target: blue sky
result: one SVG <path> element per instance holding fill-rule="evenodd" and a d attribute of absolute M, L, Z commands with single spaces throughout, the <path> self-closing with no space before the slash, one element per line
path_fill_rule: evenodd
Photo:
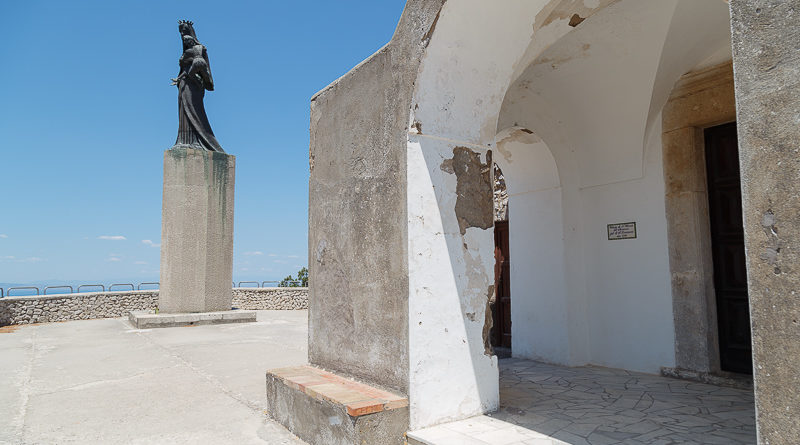
<path fill-rule="evenodd" d="M 177 130 L 177 90 L 168 80 L 177 74 L 180 45 L 177 19 L 193 19 L 199 39 L 208 49 L 216 90 L 206 94 L 206 108 L 215 133 L 224 150 L 237 156 L 234 250 L 234 280 L 265 280 L 280 279 L 307 264 L 308 141 L 310 97 L 389 41 L 402 11 L 405 0 L 289 1 L 65 1 L 3 0 L 0 4 L 0 149 L 3 153 L 0 174 L 0 282 L 41 283 L 56 281 L 87 282 L 137 282 L 158 279 L 163 151 L 173 145 Z"/>

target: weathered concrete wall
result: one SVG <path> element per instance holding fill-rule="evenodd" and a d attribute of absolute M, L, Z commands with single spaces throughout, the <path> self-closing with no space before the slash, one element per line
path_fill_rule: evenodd
<path fill-rule="evenodd" d="M 311 363 L 348 374 L 406 394 L 408 378 L 408 297 L 406 181 L 406 138 L 413 85 L 421 56 L 443 0 L 410 0 L 392 41 L 363 63 L 312 98 L 311 107 L 309 234 L 310 280 L 325 285 L 312 287 L 309 314 L 309 359 Z"/>
<path fill-rule="evenodd" d="M 155 310 L 157 306 L 159 290 L 131 291 L 64 294 L 41 296 L 9 297 L 0 299 L 0 326 L 19 324 L 39 323 L 127 316 L 128 312 L 140 310 Z M 308 288 L 233 288 L 233 308 L 253 310 L 285 310 L 306 309 L 308 305 Z"/>
<path fill-rule="evenodd" d="M 800 4 L 796 1 L 774 0 L 731 0 L 733 52 L 746 250 L 753 348 L 757 423 L 759 444 L 796 444 L 800 435 L 800 346 L 800 249 L 800 154 L 800 124 L 800 52 L 797 45 L 800 40 Z"/>
<path fill-rule="evenodd" d="M 226 310 L 231 306 L 231 289 L 233 257 L 233 236 L 235 157 L 228 154 L 188 148 L 172 148 L 164 152 L 164 179 L 163 188 L 160 287 L 159 306 L 162 312 L 174 313 L 189 312 L 202 312 Z"/>

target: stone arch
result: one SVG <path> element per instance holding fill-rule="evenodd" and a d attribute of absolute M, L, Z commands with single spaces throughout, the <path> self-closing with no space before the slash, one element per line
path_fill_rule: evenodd
<path fill-rule="evenodd" d="M 564 229 L 561 180 L 557 163 L 547 143 L 532 130 L 522 127 L 511 127 L 498 132 L 494 160 L 504 172 L 508 193 L 509 215 L 509 249 L 512 260 L 510 269 L 512 350 L 514 356 L 538 359 L 553 363 L 571 364 L 568 329 L 564 248 Z"/>
<path fill-rule="evenodd" d="M 426 49 L 415 84 L 408 125 L 409 282 L 409 388 L 412 428 L 493 409 L 497 406 L 497 363 L 485 347 L 486 298 L 491 298 L 493 233 L 485 224 L 461 224 L 476 215 L 459 215 L 458 190 L 479 190 L 482 176 L 502 155 L 498 130 L 528 128 L 545 141 L 556 169 L 560 188 L 564 275 L 561 346 L 531 351 L 530 355 L 570 365 L 590 363 L 653 372 L 674 364 L 674 343 L 661 166 L 660 115 L 673 84 L 684 71 L 719 55 L 707 53 L 727 38 L 718 25 L 728 20 L 718 14 L 725 4 L 721 1 L 698 2 L 693 0 L 543 1 L 490 2 L 466 0 L 444 4 L 432 32 L 425 37 Z M 447 354 L 451 366 L 473 370 L 460 377 L 442 370 L 442 379 L 416 378 L 423 363 L 434 361 L 437 354 Z M 638 240 L 609 244 L 605 237 L 606 224 L 635 220 L 641 229 Z M 458 394 L 455 411 L 428 412 L 444 394 Z M 459 338 L 439 335 L 437 328 L 444 323 L 459 326 Z M 458 166 L 456 152 L 468 152 L 472 167 Z M 637 297 L 650 288 L 657 289 L 656 303 Z M 636 270 L 628 280 L 620 280 L 628 264 Z M 442 269 L 436 279 L 429 276 L 431 263 Z M 426 295 L 439 295 L 434 312 Z M 598 77 L 580 77 L 588 65 Z M 710 17 L 714 26 L 698 26 Z M 648 255 L 647 263 L 630 259 Z M 414 254 L 424 248 L 424 260 Z M 647 350 L 645 343 L 652 341 L 657 345 Z"/>

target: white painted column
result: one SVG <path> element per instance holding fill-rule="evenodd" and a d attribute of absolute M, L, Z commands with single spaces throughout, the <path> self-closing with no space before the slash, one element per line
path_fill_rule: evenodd
<path fill-rule="evenodd" d="M 460 419 L 495 410 L 499 402 L 499 375 L 496 357 L 485 350 L 484 342 L 487 302 L 493 295 L 494 240 L 493 228 L 468 227 L 462 232 L 456 212 L 458 178 L 453 167 L 454 149 L 460 146 L 480 155 L 481 163 L 487 163 L 487 148 L 418 135 L 409 135 L 407 176 L 408 182 L 409 344 L 409 367 L 410 430 L 417 429 L 447 421 Z"/>

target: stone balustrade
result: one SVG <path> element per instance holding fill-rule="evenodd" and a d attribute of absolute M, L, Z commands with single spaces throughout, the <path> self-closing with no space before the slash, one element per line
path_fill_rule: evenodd
<path fill-rule="evenodd" d="M 156 310 L 158 298 L 158 290 L 132 291 L 100 292 L 10 297 L 0 298 L 0 326 L 117 317 L 127 316 L 128 312 L 142 310 Z M 233 288 L 233 308 L 256 310 L 287 310 L 308 309 L 308 288 Z"/>

